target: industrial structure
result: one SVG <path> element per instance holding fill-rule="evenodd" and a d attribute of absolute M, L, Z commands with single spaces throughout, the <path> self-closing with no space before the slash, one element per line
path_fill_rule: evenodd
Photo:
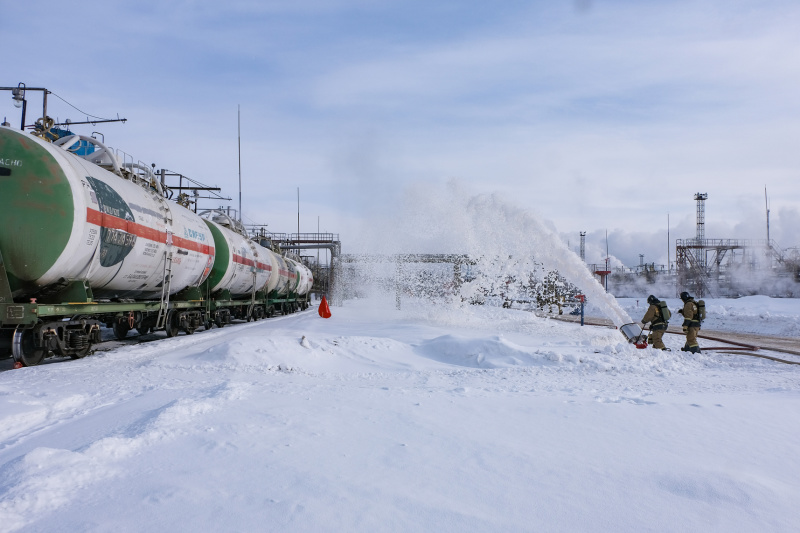
<path fill-rule="evenodd" d="M 706 239 L 705 234 L 705 201 L 709 195 L 704 193 L 697 193 L 694 198 L 697 202 L 697 230 L 695 239 L 676 239 L 676 279 L 678 286 L 700 296 L 738 296 L 758 289 L 761 283 L 778 281 L 782 278 L 792 281 L 798 281 L 798 263 L 796 254 L 789 250 L 783 251 L 775 241 L 769 239 L 769 232 L 767 228 L 767 239 Z"/>
<path fill-rule="evenodd" d="M 705 202 L 708 198 L 708 193 L 696 193 L 696 233 L 694 238 L 675 240 L 675 261 L 665 266 L 645 262 L 642 254 L 638 266 L 617 268 L 610 272 L 607 265 L 587 265 L 598 277 L 601 284 L 607 283 L 609 289 L 619 296 L 634 295 L 647 291 L 647 286 L 658 285 L 661 291 L 668 289 L 676 295 L 684 290 L 701 297 L 735 297 L 750 294 L 765 294 L 777 296 L 800 296 L 800 248 L 781 249 L 777 242 L 769 238 L 769 210 L 767 206 L 767 239 L 725 239 L 705 238 Z"/>

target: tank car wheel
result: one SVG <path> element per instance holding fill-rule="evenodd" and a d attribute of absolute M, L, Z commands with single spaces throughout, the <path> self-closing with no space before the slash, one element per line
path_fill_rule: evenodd
<path fill-rule="evenodd" d="M 84 348 L 69 355 L 73 359 L 80 359 L 85 357 L 89 353 L 91 346 L 88 346 Z"/>
<path fill-rule="evenodd" d="M 185 331 L 186 335 L 190 335 L 194 333 L 195 332 L 195 328 L 187 327 L 188 328 L 184 328 L 184 333 Z"/>
<path fill-rule="evenodd" d="M 179 332 L 179 328 L 177 323 L 178 313 L 174 310 L 168 312 L 166 319 L 165 330 L 167 337 L 173 337 L 177 336 Z"/>
<path fill-rule="evenodd" d="M 141 327 L 136 329 L 139 335 L 145 335 L 149 334 L 152 330 L 152 328 L 150 327 Z"/>
<path fill-rule="evenodd" d="M 128 326 L 127 322 L 116 319 L 113 324 L 112 328 L 116 338 L 119 340 L 123 340 L 126 338 L 127 334 L 130 330 L 129 326 Z"/>
<path fill-rule="evenodd" d="M 19 362 L 24 366 L 36 366 L 42 362 L 46 354 L 46 350 L 41 348 L 37 349 L 33 343 L 33 330 L 17 329 L 13 332 L 12 351 L 15 361 Z"/>
<path fill-rule="evenodd" d="M 208 320 L 204 322 L 204 330 L 208 331 L 209 330 L 213 328 L 214 322 L 210 320 Z"/>
<path fill-rule="evenodd" d="M 225 324 L 220 316 L 218 316 L 215 320 L 214 322 L 217 327 L 220 328 L 224 327 Z"/>

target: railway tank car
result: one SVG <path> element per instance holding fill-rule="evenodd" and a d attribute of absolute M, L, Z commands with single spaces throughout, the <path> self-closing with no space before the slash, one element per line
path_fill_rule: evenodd
<path fill-rule="evenodd" d="M 217 297 L 226 300 L 253 295 L 254 301 L 257 295 L 263 296 L 269 293 L 269 285 L 276 286 L 280 281 L 281 274 L 275 266 L 277 262 L 272 251 L 250 240 L 239 223 L 224 212 L 218 211 L 208 211 L 200 214 L 211 231 L 217 252 L 212 270 L 207 282 L 209 292 L 216 301 Z M 263 298 L 259 297 L 259 303 L 254 303 L 240 318 L 250 319 L 271 316 L 271 309 L 260 303 Z M 212 319 L 219 325 L 230 322 L 230 317 L 235 315 L 228 307 L 220 306 L 213 314 Z"/>
<path fill-rule="evenodd" d="M 136 181 L 126 180 L 101 167 L 41 139 L 6 128 L 0 129 L 0 147 L 4 161 L 13 162 L 3 179 L 0 200 L 0 248 L 3 254 L 13 297 L 51 296 L 73 280 L 85 280 L 91 287 L 93 296 L 103 298 L 160 298 L 165 269 L 170 259 L 171 277 L 170 293 L 176 293 L 190 286 L 199 286 L 209 274 L 214 257 L 214 246 L 210 231 L 196 215 L 184 207 L 166 200 L 160 191 L 154 175 L 138 177 Z M 114 155 L 98 142 L 102 149 L 92 157 L 98 161 L 111 161 Z"/>
<path fill-rule="evenodd" d="M 49 355 L 83 357 L 100 338 L 100 326 L 112 327 L 117 338 L 124 338 L 132 328 L 142 333 L 163 329 L 170 336 L 229 323 L 232 318 L 257 319 L 279 310 L 284 313 L 307 308 L 312 279 L 310 270 L 299 262 L 253 242 L 234 220 L 225 221 L 220 212 L 204 218 L 181 205 L 167 200 L 167 191 L 148 166 L 130 162 L 93 138 L 69 134 L 54 142 L 5 127 L 0 127 L 0 358 L 8 350 L 23 367 L 37 364 Z M 93 146 L 91 152 L 80 156 L 72 152 L 80 141 Z"/>

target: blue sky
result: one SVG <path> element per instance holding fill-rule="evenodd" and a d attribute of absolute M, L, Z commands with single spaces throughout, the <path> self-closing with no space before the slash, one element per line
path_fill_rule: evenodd
<path fill-rule="evenodd" d="M 399 193 L 410 183 L 442 184 L 455 178 L 478 192 L 497 192 L 549 220 L 575 246 L 583 229 L 591 250 L 599 252 L 608 228 L 612 253 L 632 266 L 643 252 L 646 261 L 666 262 L 668 212 L 671 239 L 694 236 L 695 192 L 707 192 L 706 236 L 724 238 L 764 238 L 764 186 L 771 196 L 773 236 L 784 247 L 800 245 L 800 149 L 800 3 L 787 1 L 689 1 L 563 0 L 517 2 L 397 2 L 374 0 L 112 2 L 0 2 L 0 40 L 3 50 L 0 85 L 44 86 L 91 115 L 127 117 L 126 125 L 87 126 L 81 133 L 104 132 L 107 143 L 146 161 L 222 187 L 237 202 L 237 104 L 242 110 L 242 165 L 245 217 L 279 231 L 296 231 L 296 187 L 301 189 L 301 231 L 316 231 L 318 215 L 323 231 L 341 232 L 343 240 L 373 218 L 390 212 Z M 49 114 L 79 121 L 83 116 L 51 96 Z M 16 125 L 20 116 L 7 97 L 0 97 L 0 114 Z M 30 95 L 30 111 L 39 110 L 38 96 Z"/>

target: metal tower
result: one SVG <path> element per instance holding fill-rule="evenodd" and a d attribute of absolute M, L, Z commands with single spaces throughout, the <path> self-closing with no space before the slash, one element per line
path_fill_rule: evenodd
<path fill-rule="evenodd" d="M 697 202 L 697 220 L 696 239 L 698 247 L 696 250 L 696 258 L 701 272 L 705 273 L 707 265 L 705 243 L 705 233 L 704 229 L 705 211 L 705 201 L 708 197 L 708 193 L 696 193 L 694 198 Z"/>
<path fill-rule="evenodd" d="M 697 202 L 697 224 L 696 239 L 700 241 L 704 240 L 705 236 L 704 231 L 704 227 L 705 211 L 704 202 L 708 197 L 708 193 L 696 193 L 694 198 Z"/>
<path fill-rule="evenodd" d="M 585 240 L 586 232 L 580 232 L 580 257 L 583 262 L 585 262 Z"/>

